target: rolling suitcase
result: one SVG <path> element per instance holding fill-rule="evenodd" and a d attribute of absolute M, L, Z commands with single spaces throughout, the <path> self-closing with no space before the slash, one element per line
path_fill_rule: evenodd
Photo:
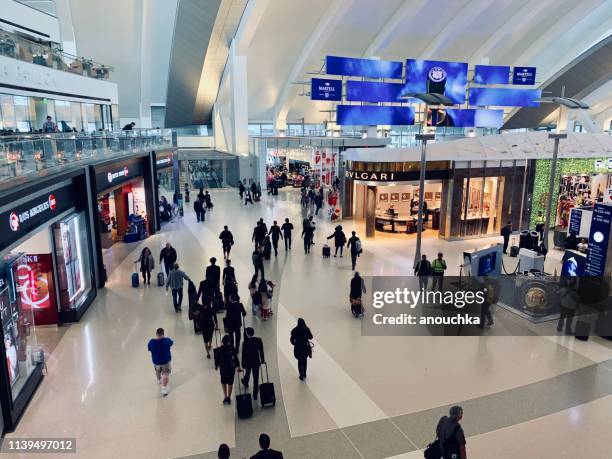
<path fill-rule="evenodd" d="M 220 341 L 219 337 L 220 333 L 217 329 L 214 333 L 215 341 L 215 346 L 213 349 L 213 358 L 215 370 L 219 368 L 219 357 L 220 345 Z"/>
<path fill-rule="evenodd" d="M 323 258 L 329 258 L 331 255 L 331 249 L 326 243 L 322 248 L 322 254 Z"/>
<path fill-rule="evenodd" d="M 574 334 L 576 339 L 583 341 L 587 341 L 589 339 L 590 329 L 590 325 L 588 322 L 582 321 L 577 321 Z"/>
<path fill-rule="evenodd" d="M 276 400 L 275 393 L 274 384 L 269 381 L 268 371 L 267 364 L 263 363 L 266 369 L 266 383 L 262 382 L 259 386 L 259 392 L 260 402 L 262 407 L 269 406 L 275 406 Z M 261 373 L 261 379 L 263 382 L 263 369 L 260 369 Z"/>
<path fill-rule="evenodd" d="M 160 271 L 157 276 L 157 284 L 159 287 L 163 287 L 165 283 L 165 276 L 163 271 Z"/>
<path fill-rule="evenodd" d="M 225 308 L 225 303 L 224 303 L 222 295 L 220 291 L 216 291 L 213 295 L 213 310 L 216 314 L 217 313 L 224 310 Z"/>
<path fill-rule="evenodd" d="M 517 246 L 511 246 L 510 251 L 510 256 L 513 257 L 517 257 L 519 253 L 519 247 Z"/>
<path fill-rule="evenodd" d="M 136 288 L 139 287 L 139 275 L 136 269 L 137 267 L 136 262 L 135 264 L 135 272 L 132 273 L 131 277 L 131 281 L 132 287 Z"/>
<path fill-rule="evenodd" d="M 351 311 L 354 317 L 356 318 L 363 317 L 363 309 L 361 300 L 351 300 Z"/>
<path fill-rule="evenodd" d="M 250 418 L 253 413 L 252 398 L 250 393 L 246 392 L 246 387 L 244 390 L 244 394 L 241 390 L 242 385 L 240 381 L 241 378 L 237 378 L 238 380 L 238 393 L 236 396 L 236 410 L 238 418 L 243 419 Z"/>

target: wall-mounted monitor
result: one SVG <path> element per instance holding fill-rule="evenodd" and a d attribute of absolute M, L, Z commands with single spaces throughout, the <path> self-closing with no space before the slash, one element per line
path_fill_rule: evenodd
<path fill-rule="evenodd" d="M 499 128 L 503 125 L 503 110 L 469 109 L 452 109 L 432 109 L 428 116 L 428 126 L 470 127 Z"/>
<path fill-rule="evenodd" d="M 402 94 L 417 93 L 432 93 L 443 94 L 456 104 L 461 104 L 465 102 L 468 63 L 439 61 L 407 59 L 406 64 L 406 80 Z"/>
<path fill-rule="evenodd" d="M 502 88 L 470 88 L 469 103 L 472 106 L 506 106 L 529 107 L 537 107 L 541 104 L 535 101 L 541 97 L 541 89 L 524 89 Z"/>
<path fill-rule="evenodd" d="M 371 106 L 349 105 L 337 105 L 336 125 L 343 125 L 414 125 L 414 108 L 406 106 Z"/>
<path fill-rule="evenodd" d="M 534 85 L 536 77 L 536 67 L 514 67 L 513 72 L 512 84 L 517 85 Z"/>
<path fill-rule="evenodd" d="M 385 61 L 370 59 L 353 58 L 333 56 L 326 56 L 326 73 L 330 75 L 337 75 L 361 77 L 374 78 L 383 78 L 402 79 L 402 63 L 397 61 Z"/>
<path fill-rule="evenodd" d="M 509 66 L 476 65 L 474 73 L 474 84 L 509 84 L 510 69 Z"/>
<path fill-rule="evenodd" d="M 403 100 L 399 97 L 404 86 L 403 83 L 394 83 L 372 82 L 352 80 L 348 80 L 346 84 L 346 101 L 352 101 L 375 102 L 399 102 Z"/>
<path fill-rule="evenodd" d="M 342 100 L 342 80 L 311 78 L 311 100 L 317 100 L 340 101 Z"/>

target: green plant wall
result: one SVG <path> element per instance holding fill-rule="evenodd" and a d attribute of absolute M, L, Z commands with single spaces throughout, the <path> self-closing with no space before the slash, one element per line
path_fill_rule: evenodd
<path fill-rule="evenodd" d="M 554 225 L 557 207 L 560 183 L 560 177 L 563 175 L 586 174 L 597 174 L 603 171 L 596 169 L 595 163 L 598 158 L 569 158 L 558 160 L 553 194 L 551 218 L 551 226 Z M 534 182 L 530 221 L 530 228 L 535 228 L 535 221 L 539 210 L 545 213 L 546 205 L 546 200 L 548 193 L 552 160 L 537 160 Z"/>

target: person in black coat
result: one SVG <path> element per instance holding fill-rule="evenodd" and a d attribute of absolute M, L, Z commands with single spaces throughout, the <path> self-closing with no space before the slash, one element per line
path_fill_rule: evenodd
<path fill-rule="evenodd" d="M 205 212 L 203 208 L 202 202 L 198 199 L 196 198 L 193 205 L 194 207 L 194 211 L 196 215 L 197 222 L 204 221 L 205 221 Z"/>
<path fill-rule="evenodd" d="M 274 249 L 275 256 L 279 255 L 278 254 L 278 245 L 279 239 L 283 239 L 281 228 L 278 226 L 277 221 L 274 221 L 268 233 L 271 238 L 272 242 L 272 245 Z"/>
<path fill-rule="evenodd" d="M 200 188 L 198 193 L 197 198 L 203 205 L 204 202 L 204 195 L 203 188 Z"/>
<path fill-rule="evenodd" d="M 217 258 L 213 257 L 209 260 L 211 264 L 206 268 L 205 278 L 211 280 L 211 285 L 216 291 L 220 291 L 219 285 L 221 277 L 221 271 L 220 267 L 216 265 L 216 259 Z"/>
<path fill-rule="evenodd" d="M 512 233 L 511 223 L 509 220 L 506 225 L 501 229 L 501 235 L 503 238 L 503 253 L 507 255 L 507 249 L 509 244 L 509 240 Z"/>
<path fill-rule="evenodd" d="M 313 242 L 315 229 L 312 225 L 308 224 L 309 225 L 304 225 L 302 233 L 302 237 L 304 242 L 304 248 L 305 254 L 309 254 L 310 253 L 310 249 Z"/>
<path fill-rule="evenodd" d="M 270 438 L 266 433 L 262 433 L 259 438 L 259 443 L 261 450 L 249 459 L 283 459 L 282 452 L 274 450 L 270 448 Z"/>
<path fill-rule="evenodd" d="M 358 247 L 357 241 L 361 240 L 356 236 L 356 232 L 352 230 L 352 235 L 349 239 L 347 245 L 347 249 L 351 248 L 350 249 L 352 266 L 352 270 L 355 270 L 358 255 L 360 256 L 361 251 Z"/>
<path fill-rule="evenodd" d="M 333 257 L 337 257 L 338 249 L 340 252 L 340 257 L 344 256 L 343 255 L 343 248 L 347 240 L 346 236 L 342 229 L 342 226 L 338 225 L 335 229 L 334 233 L 327 238 L 327 240 L 334 238 L 335 252 Z"/>
<path fill-rule="evenodd" d="M 222 344 L 219 349 L 218 354 L 218 360 L 221 383 L 224 395 L 223 404 L 231 404 L 231 397 L 236 370 L 240 372 L 242 371 L 236 350 L 231 344 L 231 338 L 226 334 L 222 339 Z"/>
<path fill-rule="evenodd" d="M 432 274 L 431 263 L 427 259 L 426 255 L 423 253 L 421 260 L 417 264 L 414 269 L 414 274 L 419 277 L 419 288 L 425 290 L 428 288 L 428 282 L 429 278 Z"/>
<path fill-rule="evenodd" d="M 254 329 L 248 326 L 245 330 L 245 339 L 242 348 L 242 360 L 241 358 L 242 368 L 246 371 L 241 381 L 245 387 L 248 387 L 251 372 L 253 376 L 253 397 L 256 401 L 258 396 L 260 365 L 265 363 L 263 341 L 259 338 L 254 336 Z"/>
<path fill-rule="evenodd" d="M 231 264 L 231 259 L 226 259 L 226 265 L 223 270 L 222 279 L 224 289 L 223 291 L 226 307 L 229 303 L 230 295 L 237 294 L 237 283 L 235 275 L 235 271 Z"/>
<path fill-rule="evenodd" d="M 226 314 L 224 318 L 224 326 L 230 337 L 230 339 L 236 350 L 238 350 L 240 346 L 240 342 L 241 338 L 240 333 L 242 327 L 243 319 L 246 315 L 245 309 L 238 296 L 234 294 L 230 296 L 230 300 L 226 310 Z"/>
<path fill-rule="evenodd" d="M 229 258 L 230 253 L 231 249 L 234 244 L 233 234 L 229 230 L 227 225 L 225 225 L 224 230 L 220 233 L 219 238 L 222 242 L 222 246 L 224 258 Z"/>
<path fill-rule="evenodd" d="M 247 190 L 241 180 L 239 183 L 239 196 L 242 201 L 243 195 L 244 197 L 244 192 Z"/>
<path fill-rule="evenodd" d="M 210 351 L 212 346 L 213 334 L 218 328 L 217 316 L 213 310 L 211 302 L 204 302 L 203 306 L 198 307 L 194 319 L 198 321 L 198 325 L 202 332 L 203 339 L 207 357 L 210 360 Z"/>
<path fill-rule="evenodd" d="M 264 240 L 267 233 L 267 229 L 264 226 L 261 221 L 258 221 L 253 231 L 252 240 L 255 244 L 255 248 L 257 249 L 258 248 L 262 245 Z"/>
<path fill-rule="evenodd" d="M 164 268 L 167 277 L 170 271 L 173 267 L 174 264 L 177 260 L 177 253 L 175 249 L 171 246 L 170 242 L 167 242 L 165 247 L 161 250 L 160 255 L 160 265 L 163 261 Z"/>
<path fill-rule="evenodd" d="M 205 205 L 206 210 L 209 210 L 213 208 L 213 205 L 212 200 L 210 194 L 206 191 L 203 197 Z"/>
<path fill-rule="evenodd" d="M 305 320 L 299 317 L 296 327 L 291 330 L 290 341 L 294 348 L 294 356 L 298 362 L 299 379 L 303 381 L 306 377 L 307 369 L 307 359 L 312 355 L 311 351 L 310 340 L 314 338 L 310 330 L 306 325 Z"/>
<path fill-rule="evenodd" d="M 285 222 L 281 227 L 283 233 L 285 244 L 285 251 L 291 250 L 292 232 L 294 228 L 292 223 L 290 223 L 289 219 L 285 217 Z"/>
<path fill-rule="evenodd" d="M 211 279 L 205 279 L 200 282 L 196 297 L 196 301 L 200 301 L 200 297 L 202 302 L 203 303 L 212 302 L 215 291 Z"/>

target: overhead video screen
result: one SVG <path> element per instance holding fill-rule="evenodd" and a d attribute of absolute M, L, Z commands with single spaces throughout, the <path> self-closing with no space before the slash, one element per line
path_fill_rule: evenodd
<path fill-rule="evenodd" d="M 469 109 L 432 109 L 428 115 L 428 126 L 447 127 L 472 127 L 495 128 L 500 128 L 503 124 L 503 110 Z"/>
<path fill-rule="evenodd" d="M 465 103 L 468 63 L 422 60 L 408 59 L 406 62 L 406 80 L 402 94 L 415 93 L 435 93 L 444 95 L 457 104 Z"/>
<path fill-rule="evenodd" d="M 326 73 L 330 75 L 337 75 L 373 78 L 385 78 L 402 79 L 402 63 L 397 61 L 385 61 L 369 59 L 352 58 L 333 56 L 326 56 Z"/>
<path fill-rule="evenodd" d="M 352 80 L 348 80 L 346 86 L 346 101 L 352 101 L 375 102 L 399 102 L 403 100 L 399 97 L 404 86 L 402 83 L 392 83 L 372 82 Z"/>
<path fill-rule="evenodd" d="M 510 70 L 509 66 L 476 65 L 474 73 L 474 84 L 508 84 L 509 80 Z"/>
<path fill-rule="evenodd" d="M 336 125 L 414 125 L 414 108 L 406 106 L 371 106 L 349 105 L 337 105 Z"/>
<path fill-rule="evenodd" d="M 502 88 L 471 88 L 469 98 L 469 104 L 473 106 L 506 106 L 529 107 L 537 107 L 541 104 L 535 101 L 541 98 L 541 89 L 524 89 Z"/>
<path fill-rule="evenodd" d="M 311 100 L 319 100 L 340 101 L 342 98 L 342 80 L 311 78 Z"/>
<path fill-rule="evenodd" d="M 517 85 L 535 85 L 536 73 L 536 67 L 514 67 L 513 71 L 513 75 L 512 84 Z"/>

